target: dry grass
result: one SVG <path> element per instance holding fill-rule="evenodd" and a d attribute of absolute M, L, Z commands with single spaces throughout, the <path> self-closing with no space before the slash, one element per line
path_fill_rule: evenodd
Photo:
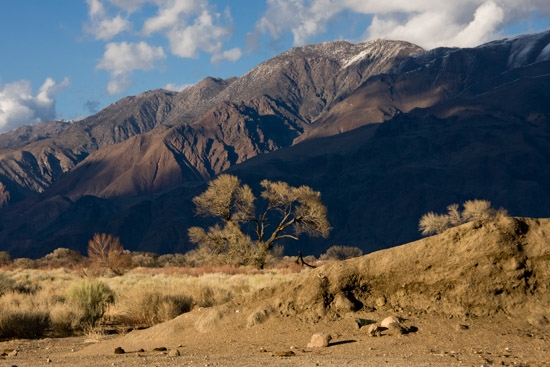
<path fill-rule="evenodd" d="M 131 327 L 147 327 L 173 318 L 194 308 L 208 308 L 226 303 L 237 297 L 246 295 L 261 288 L 274 287 L 278 284 L 298 277 L 302 269 L 289 260 L 285 265 L 261 271 L 253 267 L 205 266 L 198 268 L 171 267 L 165 268 L 136 268 L 121 276 L 114 277 L 104 276 L 93 280 L 105 284 L 114 293 L 114 303 L 107 308 L 103 317 L 98 319 L 95 328 L 83 324 L 86 318 L 84 306 L 71 301 L 70 290 L 85 280 L 82 270 L 61 268 L 55 269 L 23 269 L 5 268 L 0 275 L 0 331 L 5 330 L 2 335 L 7 338 L 26 337 L 38 337 L 44 334 L 55 337 L 64 337 L 84 332 L 93 333 L 105 327 L 117 327 L 124 329 Z M 219 322 L 220 318 L 205 311 L 205 317 L 201 322 L 201 329 L 206 329 Z M 22 325 L 19 329 L 14 325 Z"/>

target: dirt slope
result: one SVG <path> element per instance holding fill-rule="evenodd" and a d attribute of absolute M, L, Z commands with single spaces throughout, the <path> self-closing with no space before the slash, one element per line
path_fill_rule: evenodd
<path fill-rule="evenodd" d="M 128 352 L 119 365 L 133 366 L 152 358 L 158 366 L 173 363 L 252 366 L 260 364 L 275 365 L 322 365 L 326 364 L 415 366 L 432 365 L 500 365 L 545 366 L 550 362 L 550 299 L 548 290 L 550 253 L 550 219 L 501 218 L 488 224 L 470 223 L 448 230 L 440 235 L 347 261 L 331 263 L 307 272 L 297 281 L 270 289 L 263 289 L 250 297 L 211 309 L 198 309 L 163 324 L 89 346 L 74 354 L 74 358 L 86 359 L 93 355 L 111 358 L 116 347 L 121 347 Z M 388 315 L 403 317 L 410 333 L 403 335 L 384 333 L 379 337 L 368 337 L 366 324 L 380 321 Z M 327 349 L 311 349 L 306 347 L 312 334 L 319 331 L 331 333 L 333 340 Z M 160 346 L 180 351 L 181 357 L 172 357 L 152 350 Z M 279 357 L 280 352 L 291 352 L 291 357 Z M 366 325 L 359 328 L 357 320 Z"/>

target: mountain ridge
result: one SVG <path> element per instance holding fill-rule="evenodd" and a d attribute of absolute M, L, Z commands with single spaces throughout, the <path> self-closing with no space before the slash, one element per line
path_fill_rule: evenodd
<path fill-rule="evenodd" d="M 184 228 L 197 223 L 190 199 L 204 188 L 204 182 L 224 171 L 236 174 L 251 185 L 264 178 L 309 185 L 323 193 L 336 231 L 328 242 L 301 241 L 299 245 L 305 252 L 320 253 L 334 241 L 356 246 L 368 251 L 418 239 L 417 222 L 422 213 L 476 197 L 487 198 L 521 216 L 549 216 L 538 204 L 550 202 L 548 152 L 550 105 L 548 66 L 550 62 L 550 32 L 491 42 L 473 49 L 438 49 L 426 52 L 409 43 L 376 41 L 355 46 L 345 42 L 319 44 L 294 49 L 259 65 L 241 78 L 220 79 L 208 78 L 178 93 L 158 90 L 123 99 L 97 114 L 102 120 L 83 122 L 87 130 L 73 129 L 72 134 L 84 134 L 84 142 L 94 148 L 64 164 L 67 169 L 54 172 L 40 185 L 41 194 L 24 194 L 1 212 L 0 247 L 19 253 L 47 252 L 59 243 L 72 243 L 80 250 L 94 230 L 117 234 L 132 249 L 172 252 L 189 250 Z M 0 179 L 11 194 L 14 184 L 6 180 L 6 153 L 0 154 Z M 333 54 L 324 58 L 315 53 L 332 45 Z M 49 218 L 31 216 L 38 210 L 49 210 Z M 127 131 L 119 127 L 110 112 L 126 123 Z M 28 144 L 47 151 L 42 140 Z M 133 221 L 141 223 L 139 233 L 131 229 Z M 238 94 L 248 84 L 248 94 Z M 252 83 L 255 74 L 265 77 Z M 189 107 L 201 100 L 198 110 Z M 526 198 L 523 204 L 513 193 Z M 34 163 L 37 173 L 44 167 Z"/>

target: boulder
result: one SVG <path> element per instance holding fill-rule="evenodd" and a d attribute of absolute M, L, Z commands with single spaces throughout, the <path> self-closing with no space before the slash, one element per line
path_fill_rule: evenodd
<path fill-rule="evenodd" d="M 313 335 L 310 342 L 307 347 L 308 348 L 320 348 L 327 347 L 332 339 L 331 335 L 326 333 L 320 332 L 314 334 Z"/>

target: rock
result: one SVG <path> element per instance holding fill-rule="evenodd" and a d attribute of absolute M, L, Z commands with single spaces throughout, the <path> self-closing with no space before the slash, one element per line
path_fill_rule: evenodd
<path fill-rule="evenodd" d="M 180 353 L 178 349 L 173 349 L 169 351 L 168 356 L 172 357 L 176 357 L 180 356 Z"/>
<path fill-rule="evenodd" d="M 332 339 L 331 335 L 326 333 L 320 332 L 314 334 L 313 335 L 310 342 L 307 347 L 308 348 L 318 348 L 327 347 Z"/>
<path fill-rule="evenodd" d="M 400 324 L 396 323 L 392 323 L 388 325 L 387 330 L 387 334 L 390 335 L 396 336 L 400 335 L 405 334 L 407 333 L 407 329 L 403 326 Z"/>
<path fill-rule="evenodd" d="M 163 352 L 167 351 L 167 348 L 165 347 L 156 347 L 158 348 L 154 348 L 153 351 L 159 352 Z"/>
<path fill-rule="evenodd" d="M 396 316 L 389 316 L 385 318 L 380 324 L 381 327 L 390 328 L 388 327 L 392 324 L 396 324 L 399 325 L 401 324 L 401 319 Z"/>
<path fill-rule="evenodd" d="M 292 351 L 278 351 L 274 353 L 275 356 L 282 357 L 290 357 L 295 356 L 295 353 Z"/>
<path fill-rule="evenodd" d="M 373 337 L 378 336 L 382 335 L 380 334 L 387 328 L 384 328 L 376 324 L 371 324 L 367 329 L 367 333 L 368 335 Z"/>
<path fill-rule="evenodd" d="M 16 349 L 5 349 L 0 355 L 0 356 L 4 357 L 11 356 L 17 356 L 18 352 Z"/>
<path fill-rule="evenodd" d="M 399 335 L 406 334 L 410 332 L 416 332 L 418 328 L 414 327 L 409 328 L 402 324 L 404 320 L 396 316 L 389 316 L 384 319 L 380 324 L 380 326 L 386 329 L 389 335 Z"/>
<path fill-rule="evenodd" d="M 378 297 L 375 302 L 377 307 L 379 308 L 384 307 L 387 301 L 385 297 L 386 296 L 380 296 L 382 297 Z"/>
<path fill-rule="evenodd" d="M 351 312 L 355 311 L 356 308 L 353 302 L 343 294 L 342 293 L 338 293 L 335 297 L 334 301 L 333 302 L 332 307 L 336 312 L 340 312 L 344 313 Z"/>
<path fill-rule="evenodd" d="M 125 350 L 121 347 L 117 347 L 116 349 L 115 347 L 114 354 L 125 354 Z"/>

